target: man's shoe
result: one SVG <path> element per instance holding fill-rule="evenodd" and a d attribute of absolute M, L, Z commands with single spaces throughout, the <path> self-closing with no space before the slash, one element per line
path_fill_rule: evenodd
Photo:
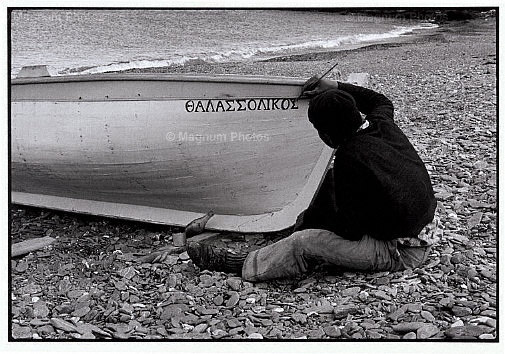
<path fill-rule="evenodd" d="M 231 273 L 241 274 L 242 267 L 247 256 L 247 254 L 236 254 L 222 248 L 209 244 L 194 242 L 189 242 L 188 244 L 187 251 L 189 256 L 195 265 L 202 269 L 226 272 Z"/>

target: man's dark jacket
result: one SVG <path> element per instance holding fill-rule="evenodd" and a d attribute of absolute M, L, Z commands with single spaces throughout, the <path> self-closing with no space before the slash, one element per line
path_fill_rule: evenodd
<path fill-rule="evenodd" d="M 334 168 L 329 172 L 333 174 L 334 201 L 336 213 L 333 218 L 332 231 L 345 238 L 354 240 L 359 239 L 365 234 L 378 239 L 392 239 L 402 237 L 416 237 L 426 224 L 433 219 L 436 206 L 432 185 L 424 164 L 408 139 L 394 122 L 393 117 L 394 108 L 392 103 L 387 97 L 370 89 L 339 82 L 339 89 L 347 92 L 353 96 L 359 109 L 370 123 L 369 127 L 356 133 L 340 145 L 335 154 Z"/>

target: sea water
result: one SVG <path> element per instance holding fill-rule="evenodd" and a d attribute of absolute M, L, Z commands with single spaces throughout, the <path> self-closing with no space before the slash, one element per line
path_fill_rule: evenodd
<path fill-rule="evenodd" d="M 279 56 L 345 49 L 353 46 L 387 40 L 419 30 L 433 28 L 437 25 L 394 18 L 339 14 L 332 12 L 318 11 L 246 9 L 241 10 L 215 9 L 174 10 L 134 9 L 109 10 L 93 9 L 33 9 L 12 11 L 10 15 L 10 43 L 11 75 L 15 76 L 24 65 L 47 65 L 52 75 L 98 73 L 136 68 L 157 67 L 203 62 L 211 63 L 266 59 Z"/>

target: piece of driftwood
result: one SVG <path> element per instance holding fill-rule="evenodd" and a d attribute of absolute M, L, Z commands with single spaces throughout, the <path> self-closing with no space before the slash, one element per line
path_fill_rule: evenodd
<path fill-rule="evenodd" d="M 57 239 L 47 236 L 45 237 L 30 239 L 20 242 L 11 245 L 11 256 L 14 257 L 30 253 L 30 252 L 38 250 L 43 248 L 53 243 Z"/>

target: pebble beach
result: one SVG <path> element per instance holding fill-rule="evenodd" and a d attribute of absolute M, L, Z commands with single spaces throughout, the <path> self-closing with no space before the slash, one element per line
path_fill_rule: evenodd
<path fill-rule="evenodd" d="M 315 74 L 324 72 L 337 61 L 339 66 L 327 76 L 338 80 L 338 72 L 344 77 L 353 72 L 370 73 L 369 87 L 387 95 L 395 105 L 396 122 L 410 139 L 429 169 L 439 206 L 445 236 L 434 248 L 424 268 L 374 274 L 321 270 L 302 278 L 254 284 L 242 281 L 237 275 L 201 270 L 193 265 L 186 252 L 171 255 L 161 263 L 141 263 L 136 255 L 149 253 L 171 242 L 171 235 L 178 229 L 11 205 L 11 243 L 48 235 L 58 240 L 44 249 L 11 260 L 11 301 L 10 312 L 11 334 L 13 339 L 212 340 L 289 340 L 300 339 L 324 341 L 441 341 L 497 342 L 497 46 L 496 19 L 490 18 L 444 24 L 424 35 L 406 35 L 395 41 L 344 51 L 312 53 L 253 62 L 202 64 L 165 68 L 141 69 L 150 72 L 166 72 L 284 76 L 308 78 Z M 227 247 L 259 247 L 286 235 L 255 235 L 231 235 L 223 240 Z"/>

